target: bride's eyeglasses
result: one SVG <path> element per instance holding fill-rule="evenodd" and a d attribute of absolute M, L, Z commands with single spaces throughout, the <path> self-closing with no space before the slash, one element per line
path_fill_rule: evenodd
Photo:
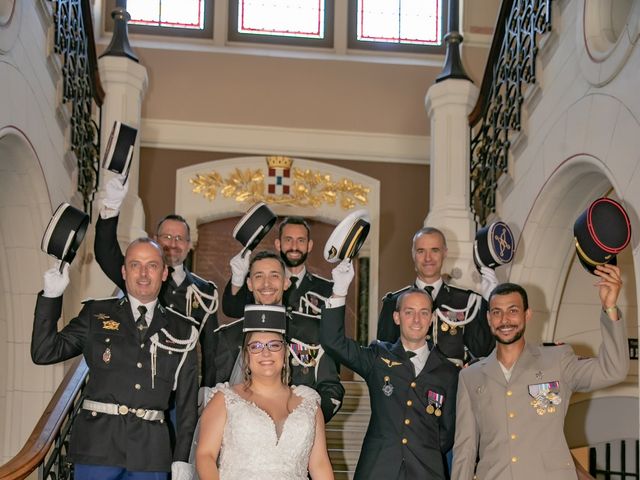
<path fill-rule="evenodd" d="M 251 354 L 257 354 L 262 352 L 265 347 L 271 352 L 276 352 L 281 351 L 283 347 L 285 342 L 281 340 L 272 340 L 265 343 L 258 341 L 251 342 L 247 345 L 248 349 Z"/>

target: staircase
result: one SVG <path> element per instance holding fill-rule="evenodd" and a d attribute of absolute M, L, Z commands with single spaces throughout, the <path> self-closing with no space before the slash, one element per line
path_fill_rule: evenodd
<path fill-rule="evenodd" d="M 345 391 L 342 408 L 331 420 L 326 426 L 327 445 L 336 480 L 343 480 L 352 479 L 359 456 L 363 440 L 371 413 L 367 385 L 362 381 L 342 381 Z"/>

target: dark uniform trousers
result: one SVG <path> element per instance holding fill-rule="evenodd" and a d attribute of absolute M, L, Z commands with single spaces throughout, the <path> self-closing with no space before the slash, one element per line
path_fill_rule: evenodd
<path fill-rule="evenodd" d="M 117 241 L 117 232 L 118 216 L 107 219 L 99 217 L 96 223 L 96 233 L 94 245 L 96 260 L 107 277 L 124 292 L 126 292 L 125 282 L 122 277 L 121 268 L 124 263 L 124 258 Z M 216 290 L 215 283 L 202 279 L 185 268 L 186 279 L 178 287 L 170 275 L 163 284 L 159 297 L 160 303 L 184 315 L 187 314 L 186 296 L 188 287 L 192 285 L 208 296 L 214 297 Z M 218 326 L 217 315 L 215 311 L 209 315 L 205 325 L 200 331 L 200 339 L 202 355 L 201 374 L 203 378 L 207 375 L 207 371 L 211 366 L 213 360 L 212 343 L 213 332 Z M 206 314 L 205 308 L 197 302 L 192 301 L 190 316 L 200 325 Z M 207 307 L 211 307 L 211 300 L 204 298 Z"/>
<path fill-rule="evenodd" d="M 297 311 L 309 314 L 318 314 L 324 303 L 314 295 L 308 295 L 309 291 L 326 298 L 331 297 L 333 286 L 333 282 L 306 271 L 305 276 L 297 284 L 295 288 L 291 287 L 284 292 L 283 303 L 287 308 L 288 311 Z M 242 318 L 244 315 L 244 305 L 256 303 L 253 295 L 245 283 L 234 296 L 231 292 L 232 285 L 230 280 L 226 286 L 223 294 L 222 305 L 223 311 L 225 315 L 231 318 Z M 318 308 L 317 312 L 311 311 L 313 310 L 300 302 L 303 296 Z"/>
<path fill-rule="evenodd" d="M 182 354 L 158 348 L 156 356 L 156 372 L 152 380 L 151 339 L 156 333 L 162 344 L 171 345 L 161 329 L 165 329 L 173 337 L 180 340 L 189 339 L 194 332 L 191 321 L 159 305 L 155 308 L 150 326 L 141 341 L 127 298 L 87 301 L 78 316 L 58 333 L 57 326 L 62 307 L 62 298 L 44 298 L 41 291 L 37 300 L 31 345 L 32 360 L 37 364 L 51 364 L 60 362 L 82 354 L 89 368 L 89 378 L 85 391 L 86 398 L 93 401 L 122 405 L 135 409 L 166 410 Z M 178 375 L 175 396 L 177 418 L 176 427 L 177 433 L 175 449 L 172 453 L 167 422 L 138 419 L 135 414 L 113 415 L 81 410 L 73 425 L 69 454 L 71 460 L 76 463 L 115 466 L 132 471 L 170 471 L 172 461 L 188 461 L 189 453 L 197 417 L 197 370 L 196 353 L 194 348 L 187 355 Z"/>
<path fill-rule="evenodd" d="M 341 363 L 358 373 L 367 382 L 371 403 L 371 416 L 354 477 L 360 480 L 385 479 L 448 479 L 445 453 L 453 446 L 458 369 L 435 347 L 430 351 L 426 364 L 416 377 L 413 364 L 407 356 L 401 343 L 374 342 L 369 347 L 362 347 L 355 341 L 346 337 L 344 327 L 345 307 L 324 309 L 322 315 L 320 337 L 323 348 Z M 428 413 L 429 393 L 440 395 L 441 404 L 438 408 L 440 415 L 436 415 L 435 404 L 433 413 Z"/>
<path fill-rule="evenodd" d="M 341 407 L 345 391 L 340 381 L 337 364 L 328 354 L 324 353 L 315 366 L 306 367 L 296 363 L 290 359 L 292 385 L 304 385 L 316 390 L 321 398 L 321 407 L 325 422 L 329 421 Z M 214 334 L 215 370 L 211 376 L 206 379 L 205 386 L 213 386 L 219 383 L 229 381 L 237 358 L 241 352 L 243 337 L 243 318 L 232 323 L 219 327 Z M 289 314 L 287 330 L 288 341 L 294 338 L 310 345 L 319 345 L 319 318 L 307 318 L 301 315 Z"/>
<path fill-rule="evenodd" d="M 446 331 L 438 330 L 437 335 L 437 343 L 440 350 L 446 357 L 466 361 L 470 360 L 465 355 L 465 345 L 474 357 L 485 357 L 492 351 L 495 345 L 495 340 L 489 328 L 487 317 L 488 303 L 482 298 L 480 307 L 474 319 L 469 323 L 454 330 L 450 328 Z M 398 297 L 411 286 L 407 286 L 400 290 L 385 295 L 378 322 L 377 340 L 394 343 L 399 337 L 399 327 L 393 322 L 393 315 Z M 444 305 L 457 309 L 465 308 L 471 294 L 475 292 L 458 288 L 449 284 L 443 283 L 434 302 L 434 309 Z M 434 332 L 432 331 L 430 338 L 434 338 Z M 437 323 L 433 321 L 433 329 Z M 442 324 L 438 321 L 437 326 Z"/>

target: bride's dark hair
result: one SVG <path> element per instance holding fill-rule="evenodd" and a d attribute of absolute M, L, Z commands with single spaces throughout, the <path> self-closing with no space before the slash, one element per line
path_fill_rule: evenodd
<path fill-rule="evenodd" d="M 253 332 L 247 332 L 244 336 L 242 352 L 242 358 L 244 367 L 243 372 L 243 386 L 247 389 L 251 384 L 251 374 L 249 358 L 251 357 L 248 348 L 248 344 L 250 343 Z M 279 334 L 280 338 L 284 343 L 283 347 L 284 353 L 284 357 L 283 368 L 281 372 L 281 383 L 288 386 L 290 382 L 290 365 L 289 361 L 290 357 L 290 353 L 288 345 L 283 335 Z"/>

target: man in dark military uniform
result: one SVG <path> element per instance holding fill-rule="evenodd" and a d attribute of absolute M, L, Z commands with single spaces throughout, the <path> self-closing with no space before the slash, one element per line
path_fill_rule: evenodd
<path fill-rule="evenodd" d="M 186 220 L 178 215 L 168 215 L 158 223 L 155 238 L 162 248 L 165 262 L 169 269 L 169 274 L 163 283 L 159 297 L 161 304 L 194 319 L 199 324 L 202 355 L 201 376 L 205 376 L 211 359 L 212 335 L 217 325 L 218 292 L 214 283 L 203 279 L 187 269 L 184 262 L 191 248 L 190 228 Z M 126 194 L 127 184 L 122 185 L 120 177 L 114 177 L 106 184 L 106 192 L 96 225 L 96 233 L 94 245 L 96 260 L 109 279 L 125 293 L 127 289 L 120 273 L 124 258 L 117 241 L 117 229 L 120 206 Z"/>
<path fill-rule="evenodd" d="M 289 311 L 295 311 L 313 315 L 319 314 L 326 298 L 332 294 L 332 282 L 308 271 L 305 265 L 306 260 L 313 247 L 309 224 L 301 217 L 291 216 L 284 219 L 279 226 L 278 237 L 275 241 L 275 247 L 286 266 L 285 274 L 289 282 L 289 286 L 284 293 L 283 303 Z M 229 318 L 241 318 L 244 314 L 244 305 L 256 302 L 252 293 L 247 287 L 246 280 L 249 270 L 249 254 L 242 256 L 242 252 L 231 259 L 232 278 L 225 287 L 222 303 L 223 311 Z"/>
<path fill-rule="evenodd" d="M 171 471 L 173 480 L 190 478 L 191 466 L 187 463 L 197 416 L 197 365 L 195 348 L 199 332 L 192 320 L 158 304 L 158 293 L 168 273 L 158 244 L 146 237 L 131 243 L 127 250 L 122 273 L 128 295 L 121 299 L 87 300 L 78 316 L 58 332 L 57 324 L 62 308 L 62 295 L 69 281 L 67 265 L 62 273 L 56 268 L 45 272 L 44 287 L 37 300 L 31 345 L 32 360 L 37 364 L 57 363 L 82 354 L 89 368 L 89 378 L 85 391 L 86 396 L 72 430 L 69 456 L 75 464 L 75 480 L 107 480 L 125 478 L 144 480 L 168 479 Z M 164 417 L 172 391 L 175 391 L 176 419 L 176 442 L 172 453 L 168 427 Z"/>
<path fill-rule="evenodd" d="M 322 314 L 320 334 L 321 343 L 326 351 L 340 362 L 360 375 L 367 382 L 371 404 L 371 417 L 354 476 L 355 480 L 424 479 L 449 479 L 445 455 L 453 446 L 458 370 L 435 345 L 430 351 L 426 338 L 432 319 L 432 299 L 423 289 L 411 288 L 399 295 L 393 318 L 400 330 L 400 338 L 394 343 L 376 341 L 366 348 L 345 336 L 344 322 L 345 314 L 345 297 L 330 297 Z M 353 276 L 353 268 L 350 262 L 342 262 L 333 271 L 334 284 L 349 284 Z"/>
<path fill-rule="evenodd" d="M 287 335 L 291 356 L 291 384 L 296 385 L 305 385 L 315 389 L 321 397 L 321 406 L 326 423 L 341 407 L 345 391 L 340 381 L 336 362 L 324 352 L 319 343 L 319 317 L 296 312 L 289 312 L 288 317 Z M 252 292 L 258 304 L 273 305 L 282 305 L 282 295 L 289 282 L 285 275 L 283 261 L 274 252 L 262 251 L 257 253 L 251 261 L 250 272 L 247 282 L 248 289 Z M 242 333 L 243 319 L 219 327 L 215 333 L 215 371 L 213 375 L 205 379 L 205 385 L 212 386 L 221 382 L 229 381 L 233 384 L 241 382 L 242 370 L 240 351 L 242 343 Z"/>
<path fill-rule="evenodd" d="M 405 291 L 413 287 L 424 289 L 432 296 L 435 314 L 430 336 L 433 341 L 446 356 L 459 366 L 471 359 L 465 352 L 465 346 L 473 357 L 482 357 L 488 355 L 494 347 L 495 343 L 486 321 L 487 301 L 475 292 L 459 288 L 444 282 L 441 274 L 443 263 L 447 253 L 446 239 L 440 230 L 430 227 L 423 227 L 413 237 L 412 254 L 417 275 L 414 285 L 386 295 L 383 299 L 383 303 L 378 322 L 377 339 L 394 343 L 399 338 L 399 327 L 394 321 L 393 317 L 398 297 Z M 483 279 L 483 284 L 487 283 L 486 290 L 490 291 L 497 281 L 494 274 L 490 279 Z"/>

